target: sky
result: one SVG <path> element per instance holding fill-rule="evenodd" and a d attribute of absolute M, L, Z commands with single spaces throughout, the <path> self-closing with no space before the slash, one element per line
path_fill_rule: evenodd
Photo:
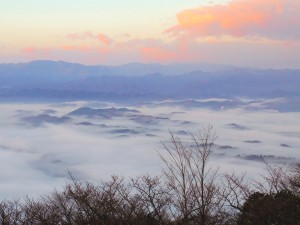
<path fill-rule="evenodd" d="M 247 67 L 268 68 L 299 68 L 300 54 L 300 0 L 294 0 L 162 0 L 112 0 L 108 1 L 100 0 L 10 0 L 0 0 L 0 63 L 12 63 L 27 62 L 35 60 L 59 60 L 91 65 L 101 64 L 108 65 L 118 65 L 133 62 L 151 63 L 202 62 L 225 64 Z"/>

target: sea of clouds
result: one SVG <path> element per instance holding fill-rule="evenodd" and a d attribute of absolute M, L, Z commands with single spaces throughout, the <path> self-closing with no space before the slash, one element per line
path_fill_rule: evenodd
<path fill-rule="evenodd" d="M 258 158 L 250 157 L 254 155 L 264 155 L 266 161 L 273 163 L 288 164 L 300 160 L 300 112 L 279 112 L 275 110 L 248 110 L 243 107 L 215 110 L 207 108 L 189 107 L 178 105 L 169 106 L 159 103 L 127 105 L 104 102 L 83 102 L 49 103 L 0 103 L 0 199 L 48 194 L 55 189 L 60 189 L 70 180 L 69 172 L 77 179 L 91 181 L 96 183 L 109 178 L 114 174 L 126 177 L 133 177 L 147 173 L 154 175 L 161 173 L 162 162 L 158 154 L 164 151 L 162 143 L 169 140 L 169 131 L 173 132 L 184 141 L 190 141 L 187 132 L 196 132 L 209 124 L 213 125 L 218 136 L 211 157 L 209 166 L 219 169 L 220 173 L 233 171 L 239 173 L 247 172 L 250 177 L 258 177 L 264 173 L 264 163 Z M 125 114 L 109 118 L 98 116 L 75 116 L 68 114 L 81 107 L 89 107 L 93 109 L 103 109 L 113 107 L 117 109 L 123 107 L 140 112 Z M 49 116 L 52 120 L 45 119 L 45 115 Z M 59 119 L 67 116 L 66 120 Z"/>

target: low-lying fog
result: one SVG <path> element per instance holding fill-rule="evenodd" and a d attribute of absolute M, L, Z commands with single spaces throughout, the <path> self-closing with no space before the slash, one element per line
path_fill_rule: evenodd
<path fill-rule="evenodd" d="M 155 175 L 160 173 L 162 164 L 158 152 L 164 151 L 161 142 L 169 140 L 169 129 L 184 140 L 188 139 L 187 131 L 196 132 L 202 127 L 211 123 L 217 132 L 218 138 L 214 147 L 210 166 L 219 167 L 221 172 L 226 171 L 245 171 L 252 177 L 259 177 L 263 172 L 264 164 L 262 159 L 274 163 L 289 163 L 300 159 L 300 112 L 281 112 L 263 107 L 271 101 L 257 101 L 243 100 L 244 104 L 227 104 L 231 101 L 219 99 L 210 99 L 205 101 L 195 101 L 191 100 L 174 102 L 168 101 L 134 105 L 119 105 L 105 102 L 79 102 L 31 104 L 2 103 L 0 114 L 0 199 L 15 197 L 32 196 L 48 193 L 63 186 L 68 181 L 68 171 L 72 172 L 74 178 L 98 182 L 109 177 L 114 174 L 131 177 L 147 173 Z"/>

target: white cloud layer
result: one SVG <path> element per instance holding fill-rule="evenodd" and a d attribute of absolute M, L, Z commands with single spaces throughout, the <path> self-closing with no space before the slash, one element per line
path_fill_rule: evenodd
<path fill-rule="evenodd" d="M 54 109 L 53 115 L 59 117 L 65 115 L 81 106 L 97 106 L 96 102 L 78 102 L 70 104 L 62 105 L 34 104 L 1 104 L 0 120 L 0 198 L 21 197 L 27 194 L 31 196 L 47 193 L 63 186 L 67 180 L 69 169 L 76 178 L 98 182 L 114 174 L 118 174 L 130 177 L 146 173 L 153 174 L 160 174 L 161 162 L 157 152 L 163 150 L 160 142 L 168 140 L 168 129 L 177 132 L 184 140 L 188 138 L 182 131 L 188 130 L 195 131 L 209 123 L 213 124 L 219 137 L 216 143 L 219 146 L 232 146 L 228 149 L 215 148 L 210 164 L 214 167 L 220 167 L 221 171 L 247 171 L 251 177 L 256 177 L 263 172 L 264 163 L 238 158 L 237 155 L 272 155 L 290 158 L 300 159 L 300 131 L 300 113 L 281 113 L 274 111 L 246 111 L 241 108 L 229 110 L 213 111 L 208 109 L 153 106 L 130 106 L 130 110 L 136 108 L 141 114 L 156 117 L 166 117 L 170 119 L 159 119 L 154 123 L 144 124 L 142 120 L 138 123 L 127 117 L 109 119 L 80 117 L 72 117 L 72 120 L 62 124 L 55 124 L 43 123 L 39 125 L 27 123 L 21 119 L 25 115 L 38 115 L 44 113 L 48 109 Z M 80 122 L 90 122 L 96 126 L 75 125 Z M 126 129 L 133 130 L 138 133 L 125 133 Z M 244 129 L 239 129 L 229 124 L 236 124 Z M 244 141 L 257 142 L 251 143 Z"/>

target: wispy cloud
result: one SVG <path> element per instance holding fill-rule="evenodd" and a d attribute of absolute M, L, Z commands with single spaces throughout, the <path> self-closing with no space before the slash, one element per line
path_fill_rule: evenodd
<path fill-rule="evenodd" d="M 79 62 L 89 64 L 108 63 L 112 61 L 116 63 L 125 63 L 129 61 L 139 61 L 147 63 L 152 62 L 157 62 L 166 63 L 174 61 L 179 61 L 186 60 L 188 57 L 187 48 L 181 48 L 181 44 L 177 41 L 171 42 L 165 42 L 161 40 L 152 38 L 153 39 L 131 39 L 124 41 L 114 41 L 112 44 L 111 40 L 104 35 L 98 34 L 98 36 L 92 38 L 96 38 L 104 44 L 103 46 L 93 45 L 84 42 L 64 45 L 57 47 L 37 48 L 39 47 L 29 47 L 22 49 L 22 52 L 28 60 L 47 59 L 64 60 L 68 57 L 68 61 Z M 90 38 L 90 33 L 83 33 L 81 34 L 72 34 L 71 37 L 75 40 L 85 40 L 85 38 Z"/>
<path fill-rule="evenodd" d="M 103 34 L 99 34 L 101 33 L 97 34 L 98 40 L 100 40 L 103 44 L 107 45 L 111 44 L 112 40 L 107 36 Z"/>
<path fill-rule="evenodd" d="M 85 32 L 77 33 L 73 33 L 67 34 L 67 38 L 74 40 L 79 40 L 94 39 L 96 36 L 91 32 L 87 31 Z"/>
<path fill-rule="evenodd" d="M 171 51 L 169 51 L 156 47 L 145 47 L 141 49 L 143 56 L 146 60 L 151 60 L 163 62 L 174 60 L 176 57 L 176 53 Z"/>
<path fill-rule="evenodd" d="M 27 48 L 22 49 L 22 52 L 26 54 L 32 55 L 36 54 L 40 53 L 39 54 L 43 53 L 44 54 L 48 54 L 51 50 L 52 49 L 47 47 L 45 48 L 29 47 L 25 47 Z"/>
<path fill-rule="evenodd" d="M 70 45 L 65 45 L 60 48 L 61 50 L 72 51 L 79 51 L 83 52 L 91 50 L 91 47 L 87 46 L 84 46 L 80 45 L 82 46 Z"/>
<path fill-rule="evenodd" d="M 182 11 L 177 14 L 177 19 L 178 23 L 174 26 L 166 30 L 165 32 L 174 36 L 186 35 L 192 37 L 222 36 L 227 35 L 238 37 L 252 36 L 257 37 L 264 37 L 274 39 L 294 39 L 300 37 L 300 28 L 298 25 L 300 21 L 300 1 L 292 0 L 234 0 L 226 4 L 222 5 L 204 6 Z"/>
<path fill-rule="evenodd" d="M 92 39 L 99 40 L 102 44 L 107 45 L 111 44 L 114 41 L 111 38 L 104 34 L 100 33 L 95 33 L 88 31 L 84 32 L 78 33 L 73 33 L 67 34 L 66 38 L 73 40 L 85 40 Z"/>
<path fill-rule="evenodd" d="M 22 52 L 28 54 L 33 54 L 36 50 L 36 48 L 32 47 L 27 47 L 23 49 L 22 48 Z"/>

